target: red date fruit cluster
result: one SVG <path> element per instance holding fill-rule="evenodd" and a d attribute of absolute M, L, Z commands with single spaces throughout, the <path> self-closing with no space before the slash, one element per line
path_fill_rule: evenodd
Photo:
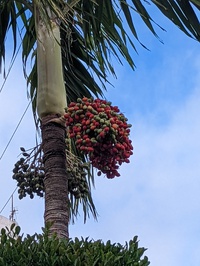
<path fill-rule="evenodd" d="M 120 175 L 118 171 L 120 165 L 124 162 L 129 163 L 129 158 L 133 153 L 133 147 L 129 138 L 131 124 L 127 124 L 127 119 L 119 110 L 117 106 L 111 106 L 111 103 L 105 100 L 97 99 L 94 100 L 89 98 L 84 97 L 83 99 L 78 98 L 76 103 L 72 101 L 69 105 L 64 116 L 66 120 L 66 124 L 68 128 L 70 138 L 74 139 L 76 146 L 83 154 L 87 156 L 93 166 L 99 170 L 97 175 L 105 174 L 109 178 L 113 178 Z"/>

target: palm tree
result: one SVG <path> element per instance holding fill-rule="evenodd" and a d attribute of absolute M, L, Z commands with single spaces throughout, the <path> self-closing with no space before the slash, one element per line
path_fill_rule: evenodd
<path fill-rule="evenodd" d="M 196 14 L 200 8 L 199 0 L 181 0 L 177 1 L 169 0 L 144 1 L 136 0 L 129 1 L 125 0 L 45 0 L 0 0 L 0 67 L 4 66 L 7 43 L 6 39 L 8 32 L 12 32 L 13 38 L 13 57 L 17 50 L 17 43 L 21 37 L 22 45 L 22 55 L 25 76 L 29 84 L 29 92 L 32 102 L 33 113 L 36 121 L 39 117 L 42 135 L 42 145 L 44 157 L 45 176 L 44 180 L 45 190 L 45 224 L 52 221 L 51 233 L 56 232 L 59 237 L 68 237 L 69 208 L 68 199 L 68 180 L 66 164 L 65 141 L 66 128 L 62 118 L 65 108 L 70 101 L 75 101 L 78 97 L 95 95 L 96 96 L 103 96 L 108 73 L 116 75 L 110 60 L 113 55 L 121 62 L 121 58 L 125 59 L 134 70 L 134 63 L 128 49 L 128 43 L 135 49 L 132 39 L 126 32 L 127 25 L 137 41 L 139 41 L 138 34 L 132 16 L 134 12 L 138 14 L 152 33 L 157 36 L 154 25 L 156 25 L 148 12 L 148 4 L 154 5 L 186 34 L 199 41 L 200 37 L 200 31 L 199 22 Z M 33 67 L 30 73 L 26 73 L 26 63 L 30 58 L 33 62 Z M 95 78 L 99 79 L 99 83 L 95 82 Z"/>

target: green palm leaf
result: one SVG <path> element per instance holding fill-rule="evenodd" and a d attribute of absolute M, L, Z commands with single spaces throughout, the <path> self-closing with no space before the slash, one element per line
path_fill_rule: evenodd
<path fill-rule="evenodd" d="M 162 13 L 176 25 L 187 35 L 199 41 L 200 41 L 200 35 L 199 20 L 195 11 L 196 11 L 191 4 L 195 4 L 198 10 L 200 6 L 199 1 L 195 1 L 183 0 L 179 1 L 169 0 L 164 1 L 164 0 L 160 1 L 162 0 L 157 1 L 153 0 L 151 1 L 159 8 Z"/>
<path fill-rule="evenodd" d="M 17 35 L 16 28 L 17 24 L 16 21 L 17 17 L 15 5 L 13 2 L 9 1 L 0 1 L 0 69 L 1 71 L 2 64 L 5 63 L 5 45 L 7 33 L 10 28 L 11 28 L 13 37 L 13 57 L 16 51 L 17 41 Z"/>

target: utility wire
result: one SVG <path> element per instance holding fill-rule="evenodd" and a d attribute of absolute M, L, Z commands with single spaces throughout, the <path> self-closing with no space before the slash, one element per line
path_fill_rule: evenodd
<path fill-rule="evenodd" d="M 20 119 L 12 135 L 5 148 L 1 155 L 0 160 L 2 159 L 4 155 L 12 140 L 22 121 L 30 105 L 32 101 L 31 100 L 28 104 L 28 105 L 25 110 Z"/>
<path fill-rule="evenodd" d="M 8 72 L 4 79 L 3 83 L 0 89 L 0 93 L 1 93 L 9 76 L 10 73 L 16 59 L 22 45 L 22 41 L 18 48 L 17 53 L 16 51 L 15 55 L 12 60 L 9 67 Z"/>
<path fill-rule="evenodd" d="M 15 189 L 5 204 L 1 210 L 0 213 L 0 215 L 5 208 L 12 197 L 17 189 L 17 186 Z"/>
<path fill-rule="evenodd" d="M 14 57 L 13 57 L 8 70 L 7 75 L 6 75 L 4 80 L 0 88 L 0 93 L 1 93 L 3 89 L 8 78 L 13 66 L 18 55 L 22 45 L 22 39 L 21 34 L 18 27 L 19 34 L 21 39 L 21 43 L 18 48 L 16 52 Z M 12 135 L 3 152 L 0 158 L 0 160 L 2 159 L 11 142 L 23 119 L 32 101 L 30 101 L 24 112 L 21 117 L 20 120 L 17 125 Z M 17 190 L 17 186 L 1 210 L 0 213 L 0 215 L 5 208 L 16 191 Z"/>
<path fill-rule="evenodd" d="M 13 133 L 10 139 L 3 152 L 0 158 L 0 160 L 1 160 L 5 153 L 16 132 L 20 125 L 29 107 L 32 101 L 30 101 L 24 112 Z M 0 215 L 5 208 L 16 191 L 17 189 L 17 187 L 16 187 L 11 195 L 8 199 L 7 201 L 1 210 L 0 213 Z"/>
<path fill-rule="evenodd" d="M 5 76 L 4 81 L 0 89 L 0 93 L 1 93 L 9 76 L 9 75 L 14 64 L 17 57 L 22 46 L 23 41 L 22 36 L 22 31 L 24 27 L 20 30 L 18 24 L 17 25 L 17 26 L 19 34 L 21 41 L 21 42 L 15 54 L 15 56 L 13 55 L 8 71 L 7 75 Z"/>
<path fill-rule="evenodd" d="M 8 70 L 8 72 L 0 89 L 0 93 L 1 93 L 9 76 L 11 70 L 13 66 L 19 52 L 22 45 L 23 40 L 22 39 L 21 33 L 22 29 L 20 32 L 19 27 L 18 28 L 19 35 L 21 39 L 21 42 L 14 57 L 13 58 L 10 64 L 10 66 Z M 21 118 L 10 139 L 3 152 L 0 158 L 0 160 L 1 160 L 10 144 L 10 143 L 12 140 L 15 134 L 23 119 L 32 101 L 30 101 Z"/>

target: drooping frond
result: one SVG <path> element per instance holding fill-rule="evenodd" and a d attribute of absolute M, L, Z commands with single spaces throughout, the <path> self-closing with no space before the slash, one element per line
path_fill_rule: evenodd
<path fill-rule="evenodd" d="M 199 15 L 198 10 L 200 10 L 200 2 L 196 0 L 184 0 L 174 1 L 170 0 L 160 1 L 152 0 L 152 1 L 168 19 L 169 19 L 188 36 L 200 41 L 200 22 L 198 17 Z M 196 8 L 193 7 L 195 6 Z"/>
<path fill-rule="evenodd" d="M 0 72 L 2 71 L 2 67 L 3 63 L 5 63 L 6 41 L 7 34 L 9 29 L 11 29 L 13 37 L 13 57 L 15 53 L 17 46 L 17 19 L 18 15 L 16 11 L 16 7 L 13 1 L 7 1 L 1 0 L 0 3 Z"/>

